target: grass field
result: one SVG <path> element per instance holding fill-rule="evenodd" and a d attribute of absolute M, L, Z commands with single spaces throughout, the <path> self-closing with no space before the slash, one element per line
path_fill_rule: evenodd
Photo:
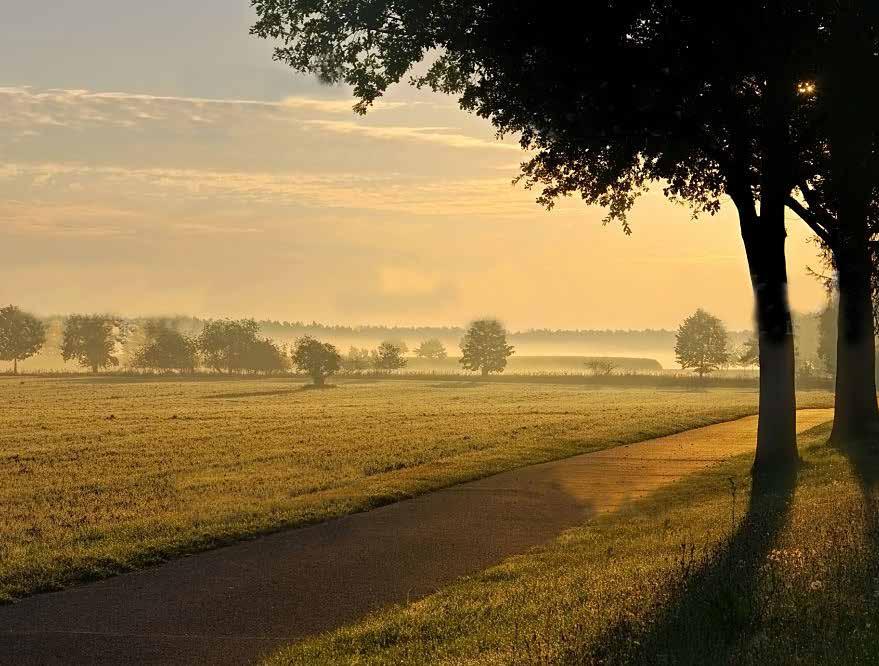
<path fill-rule="evenodd" d="M 830 426 L 821 426 L 800 437 L 805 464 L 798 475 L 750 497 L 749 457 L 740 458 L 662 490 L 616 514 L 608 514 L 569 532 L 545 548 L 521 555 L 410 605 L 389 609 L 354 625 L 282 650 L 269 661 L 273 664 L 352 663 L 363 664 L 417 664 L 426 663 L 487 664 L 557 663 L 562 664 L 715 664 L 822 663 L 875 664 L 879 656 L 879 547 L 878 458 L 850 459 L 825 445 Z"/>
<path fill-rule="evenodd" d="M 640 389 L 599 390 L 574 386 L 453 382 L 347 382 L 330 390 L 307 390 L 291 380 L 177 380 L 117 378 L 6 378 L 0 381 L 0 595 L 7 599 L 128 570 L 280 527 L 308 523 L 364 509 L 439 487 L 522 465 L 657 436 L 754 413 L 757 395 L 751 390 L 671 391 Z M 827 392 L 805 392 L 800 406 L 829 406 L 832 400 Z"/>

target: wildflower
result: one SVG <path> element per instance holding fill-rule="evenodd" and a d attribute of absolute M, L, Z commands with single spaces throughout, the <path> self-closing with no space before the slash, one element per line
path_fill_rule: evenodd
<path fill-rule="evenodd" d="M 819 580 L 815 580 L 810 583 L 810 589 L 814 591 L 818 591 L 823 589 L 824 585 L 823 581 Z"/>

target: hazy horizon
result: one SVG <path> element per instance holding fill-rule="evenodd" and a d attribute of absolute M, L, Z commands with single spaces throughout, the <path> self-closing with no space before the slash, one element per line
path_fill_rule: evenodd
<path fill-rule="evenodd" d="M 753 301 L 736 216 L 727 205 L 717 217 L 692 222 L 689 211 L 655 193 L 644 197 L 632 213 L 633 237 L 627 238 L 617 226 L 602 227 L 603 210 L 567 201 L 549 214 L 533 203 L 535 194 L 510 185 L 524 156 L 513 141 L 497 142 L 489 125 L 458 110 L 453 99 L 397 88 L 365 118 L 353 115 L 349 91 L 294 75 L 269 60 L 270 46 L 247 36 L 253 13 L 244 2 L 220 0 L 209 7 L 163 1 L 145 6 L 99 0 L 75 6 L 55 0 L 36 7 L 19 4 L 6 9 L 0 39 L 0 299 L 39 313 L 113 311 L 152 315 L 180 312 L 206 317 L 304 318 L 331 322 L 440 325 L 491 314 L 511 328 L 674 328 L 697 307 L 707 308 L 737 330 L 751 327 Z M 804 224 L 790 216 L 788 250 L 792 305 L 799 311 L 816 310 L 824 300 L 823 287 L 804 270 L 819 263 Z"/>

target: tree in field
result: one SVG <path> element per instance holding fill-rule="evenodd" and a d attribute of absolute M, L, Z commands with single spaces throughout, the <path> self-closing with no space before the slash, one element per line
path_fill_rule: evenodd
<path fill-rule="evenodd" d="M 459 363 L 468 370 L 481 372 L 484 377 L 493 372 L 501 373 L 505 369 L 508 357 L 514 353 L 514 347 L 507 344 L 506 331 L 498 320 L 478 320 L 471 324 L 461 341 L 460 346 L 462 353 Z"/>
<path fill-rule="evenodd" d="M 372 356 L 373 365 L 376 370 L 383 371 L 390 371 L 400 369 L 407 365 L 407 360 L 402 356 L 402 352 L 399 346 L 391 342 L 382 342 Z"/>
<path fill-rule="evenodd" d="M 41 321 L 32 315 L 24 312 L 15 306 L 10 305 L 0 309 L 0 360 L 13 362 L 13 374 L 18 374 L 18 362 L 29 358 L 37 353 L 45 343 L 46 337 L 46 327 Z"/>
<path fill-rule="evenodd" d="M 611 376 L 617 368 L 616 363 L 609 359 L 595 358 L 587 361 L 585 365 L 589 368 L 593 376 Z"/>
<path fill-rule="evenodd" d="M 252 319 L 232 320 L 225 319 L 208 321 L 197 339 L 198 348 L 202 355 L 206 365 L 218 371 L 225 371 L 231 373 L 244 369 L 245 357 L 252 346 L 256 344 L 259 327 L 256 321 Z"/>
<path fill-rule="evenodd" d="M 342 359 L 336 347 L 328 343 L 323 343 L 309 336 L 303 336 L 296 341 L 292 356 L 293 363 L 299 371 L 307 373 L 312 379 L 315 386 L 323 386 L 327 377 L 339 371 Z"/>
<path fill-rule="evenodd" d="M 84 367 L 95 373 L 104 368 L 118 366 L 120 361 L 115 354 L 116 346 L 122 342 L 124 322 L 120 319 L 104 315 L 73 315 L 65 319 L 62 337 L 61 354 L 64 361 L 74 360 Z"/>
<path fill-rule="evenodd" d="M 193 372 L 198 364 L 198 349 L 196 340 L 184 335 L 161 321 L 149 321 L 144 327 L 145 342 L 135 353 L 131 361 L 132 367 L 164 371 L 172 370 Z"/>
<path fill-rule="evenodd" d="M 686 318 L 679 328 L 676 337 L 675 353 L 677 361 L 683 369 L 694 369 L 700 378 L 726 365 L 729 360 L 727 331 L 722 322 L 716 317 L 699 308 L 694 314 Z"/>
<path fill-rule="evenodd" d="M 696 213 L 716 213 L 724 196 L 736 207 L 755 298 L 760 350 L 760 415 L 754 471 L 768 471 L 796 463 L 794 349 L 787 291 L 785 212 L 795 188 L 816 163 L 806 158 L 821 140 L 813 129 L 813 99 L 802 91 L 815 74 L 818 46 L 824 42 L 823 22 L 812 3 L 746 1 L 726 4 L 720 21 L 716 5 L 699 0 L 582 3 L 559 12 L 537 0 L 455 0 L 427 3 L 392 0 L 252 0 L 258 16 L 253 34 L 280 41 L 274 57 L 299 71 L 316 73 L 323 80 L 350 84 L 358 101 L 354 108 L 362 113 L 390 87 L 410 75 L 414 67 L 429 57 L 425 70 L 414 75 L 415 84 L 458 96 L 462 108 L 490 120 L 500 134 L 516 135 L 533 157 L 523 165 L 520 183 L 541 189 L 538 201 L 550 208 L 559 197 L 574 195 L 608 210 L 606 221 L 619 221 L 628 233 L 628 214 L 640 194 L 655 183 L 670 198 L 687 202 Z"/>
<path fill-rule="evenodd" d="M 361 349 L 351 346 L 342 361 L 342 368 L 348 372 L 357 372 L 369 369 L 372 365 L 370 353 L 368 349 Z"/>
<path fill-rule="evenodd" d="M 285 371 L 289 366 L 289 359 L 285 350 L 278 346 L 272 339 L 255 339 L 245 350 L 242 360 L 242 366 L 245 370 L 256 373 L 260 373 L 268 375 Z"/>
<path fill-rule="evenodd" d="M 415 357 L 435 360 L 439 360 L 447 358 L 447 352 L 443 344 L 439 339 L 433 338 L 422 342 L 415 350 Z"/>

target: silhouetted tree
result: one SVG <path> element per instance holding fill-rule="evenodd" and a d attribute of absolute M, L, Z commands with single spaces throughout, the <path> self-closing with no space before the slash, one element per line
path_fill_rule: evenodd
<path fill-rule="evenodd" d="M 29 358 L 37 353 L 45 343 L 46 337 L 46 327 L 41 321 L 32 315 L 24 312 L 15 306 L 10 305 L 0 309 L 0 360 L 13 362 L 13 374 L 18 374 L 18 362 Z"/>
<path fill-rule="evenodd" d="M 716 5 L 699 0 L 654 0 L 566 5 L 563 13 L 535 0 L 453 0 L 429 3 L 376 0 L 369 2 L 318 0 L 252 0 L 258 16 L 253 34 L 281 41 L 274 57 L 300 71 L 313 72 L 326 81 L 349 83 L 358 99 L 355 109 L 362 112 L 430 54 L 430 61 L 414 83 L 459 96 L 461 107 L 490 120 L 501 134 L 518 134 L 522 146 L 534 155 L 523 167 L 522 183 L 542 189 L 538 201 L 550 207 L 558 197 L 576 194 L 587 203 L 607 207 L 607 221 L 618 220 L 628 232 L 627 213 L 650 183 L 663 183 L 666 196 L 688 202 L 696 212 L 716 213 L 725 194 L 737 209 L 755 297 L 760 349 L 760 413 L 755 470 L 769 470 L 796 462 L 794 355 L 785 255 L 785 208 L 801 176 L 802 157 L 819 140 L 807 125 L 811 101 L 800 89 L 815 71 L 816 44 L 823 36 L 812 3 L 742 1 L 725 5 L 720 21 Z"/>
<path fill-rule="evenodd" d="M 169 327 L 165 322 L 157 321 L 150 321 L 145 324 L 144 329 L 145 342 L 135 353 L 131 361 L 132 367 L 166 371 L 174 370 L 193 372 L 198 364 L 198 348 L 196 340 L 185 335 Z"/>
<path fill-rule="evenodd" d="M 433 338 L 422 342 L 415 350 L 415 355 L 420 358 L 439 360 L 447 358 L 447 352 L 443 344 L 439 339 Z"/>
<path fill-rule="evenodd" d="M 699 308 L 694 314 L 686 318 L 679 328 L 676 337 L 675 353 L 677 361 L 683 369 L 694 369 L 700 378 L 724 366 L 729 360 L 727 331 L 722 322 L 716 317 Z"/>
<path fill-rule="evenodd" d="M 402 357 L 402 353 L 400 347 L 391 342 L 382 342 L 379 346 L 372 357 L 373 363 L 376 370 L 383 371 L 390 371 L 400 369 L 407 365 L 407 360 Z"/>
<path fill-rule="evenodd" d="M 312 379 L 315 386 L 323 386 L 327 377 L 335 373 L 340 369 L 342 358 L 335 346 L 328 343 L 323 343 L 309 336 L 304 336 L 297 339 L 292 355 L 292 361 L 299 370 L 308 374 Z"/>
<path fill-rule="evenodd" d="M 478 371 L 485 377 L 492 372 L 503 372 L 507 363 L 507 358 L 514 353 L 514 348 L 507 344 L 506 331 L 498 320 L 478 320 L 471 324 L 460 343 L 462 355 L 458 362 L 467 370 Z"/>
<path fill-rule="evenodd" d="M 61 354 L 64 361 L 75 360 L 83 367 L 90 368 L 94 374 L 103 368 L 119 365 L 119 361 L 115 354 L 116 346 L 122 342 L 123 334 L 123 321 L 119 318 L 103 315 L 73 315 L 65 319 L 62 337 Z"/>
<path fill-rule="evenodd" d="M 249 350 L 257 343 L 258 325 L 253 319 L 231 320 L 224 320 L 213 320 L 206 322 L 202 331 L 197 340 L 198 346 L 206 365 L 218 371 L 224 370 L 229 373 L 239 371 L 245 367 L 244 361 Z"/>

